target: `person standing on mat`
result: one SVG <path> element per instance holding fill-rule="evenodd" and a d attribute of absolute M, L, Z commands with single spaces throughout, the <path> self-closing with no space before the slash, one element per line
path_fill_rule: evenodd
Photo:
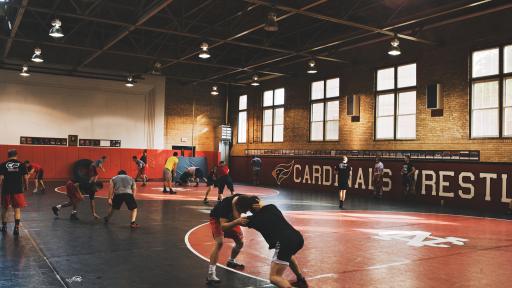
<path fill-rule="evenodd" d="M 84 198 L 80 190 L 80 183 L 69 179 L 65 186 L 66 190 L 66 195 L 69 199 L 69 201 L 62 203 L 52 207 L 52 210 L 55 216 L 59 216 L 60 209 L 63 208 L 72 206 L 72 211 L 70 217 L 71 220 L 79 220 L 77 216 L 77 208 L 79 203 L 84 200 Z"/>
<path fill-rule="evenodd" d="M 343 156 L 342 158 L 342 162 L 338 164 L 335 168 L 336 169 L 334 170 L 338 172 L 338 176 L 339 198 L 339 208 L 343 210 L 343 205 L 345 200 L 346 194 L 346 192 L 349 186 L 348 181 L 350 177 L 350 173 L 352 169 L 352 167 L 348 164 L 348 160 L 347 156 Z"/>
<path fill-rule="evenodd" d="M 236 202 L 237 210 L 241 213 L 251 212 L 252 216 L 238 218 L 240 223 L 248 222 L 245 225 L 249 228 L 254 229 L 260 233 L 268 244 L 270 249 L 276 249 L 272 258 L 269 281 L 280 288 L 303 287 L 308 287 L 306 280 L 302 274 L 295 256 L 304 246 L 304 240 L 302 234 L 291 225 L 285 218 L 280 210 L 274 204 L 266 205 L 262 205 L 259 198 L 254 195 L 249 197 L 242 197 Z M 291 283 L 283 277 L 284 272 L 289 266 L 297 278 L 296 282 Z"/>
<path fill-rule="evenodd" d="M 236 204 L 239 198 L 248 197 L 240 194 L 235 194 L 224 199 L 216 204 L 210 213 L 210 218 L 209 223 L 213 237 L 215 241 L 215 245 L 210 256 L 210 261 L 207 279 L 207 284 L 213 284 L 220 283 L 220 279 L 216 275 L 216 265 L 218 261 L 220 251 L 223 246 L 223 238 L 230 238 L 235 242 L 235 246 L 232 249 L 231 254 L 226 266 L 230 268 L 242 270 L 244 269 L 244 265 L 236 262 L 235 259 L 240 252 L 243 246 L 243 234 L 240 225 L 246 224 L 247 220 L 244 218 L 240 218 L 240 212 L 236 209 Z"/>
<path fill-rule="evenodd" d="M 19 228 L 21 217 L 21 209 L 27 206 L 23 192 L 28 190 L 28 173 L 24 164 L 17 160 L 18 155 L 17 150 L 13 149 L 8 151 L 8 160 L 0 164 L 0 180 L 1 194 L 2 210 L 1 214 L 2 222 L 1 233 L 7 233 L 7 216 L 8 208 L 12 207 L 14 211 L 15 227 L 14 225 L 13 235 L 18 236 L 19 234 Z"/>
<path fill-rule="evenodd" d="M 260 183 L 260 174 L 262 166 L 262 161 L 259 157 L 255 156 L 254 155 L 250 162 L 251 166 L 252 174 L 253 185 L 259 185 Z"/>
<path fill-rule="evenodd" d="M 113 177 L 110 181 L 110 187 L 108 197 L 108 203 L 110 207 L 108 215 L 104 219 L 105 223 L 108 223 L 113 214 L 115 210 L 119 210 L 124 202 L 131 213 L 131 218 L 130 227 L 133 229 L 140 227 L 136 222 L 137 212 L 137 204 L 135 200 L 136 189 L 136 185 L 134 179 L 127 175 L 126 171 L 120 170 L 117 176 Z"/>
<path fill-rule="evenodd" d="M 146 186 L 147 177 L 146 174 L 145 169 L 146 171 L 146 164 L 141 160 L 137 159 L 137 156 L 133 156 L 132 158 L 135 163 L 137 167 L 137 174 L 135 178 L 136 179 L 138 179 L 142 178 L 143 182 L 142 186 Z"/>
<path fill-rule="evenodd" d="M 140 159 L 147 167 L 148 162 L 147 157 L 147 149 L 145 149 L 144 148 L 143 153 Z"/>
<path fill-rule="evenodd" d="M 106 172 L 106 171 L 104 167 L 104 163 L 107 158 L 106 156 L 102 156 L 101 159 L 99 159 L 91 163 L 89 170 L 89 174 L 90 178 L 89 183 L 97 182 L 98 177 L 99 173 L 98 174 L 98 169 L 100 169 L 104 172 Z"/>
<path fill-rule="evenodd" d="M 169 157 L 166 161 L 164 168 L 163 176 L 164 178 L 164 184 L 163 193 L 177 194 L 176 193 L 172 188 L 173 186 L 173 181 L 178 163 L 179 163 L 178 154 L 177 152 L 174 152 L 172 157 Z"/>
<path fill-rule="evenodd" d="M 383 188 L 383 179 L 384 165 L 381 160 L 380 157 L 376 157 L 375 160 L 375 165 L 373 171 L 374 192 L 374 196 L 379 199 L 382 198 Z"/>
<path fill-rule="evenodd" d="M 231 177 L 229 175 L 230 170 L 224 161 L 220 161 L 216 171 L 217 175 L 218 195 L 218 199 L 222 201 L 222 196 L 225 188 L 227 185 L 227 187 L 230 191 L 232 196 L 234 193 L 234 189 Z"/>
<path fill-rule="evenodd" d="M 216 182 L 216 171 L 217 167 L 215 165 L 209 172 L 206 183 L 207 187 L 207 188 L 203 202 L 204 204 L 208 204 L 208 196 L 212 188 L 213 187 L 217 185 Z M 220 195 L 218 195 L 218 201 L 220 201 Z"/>
<path fill-rule="evenodd" d="M 39 184 L 41 187 L 41 192 L 45 193 L 45 185 L 43 180 L 44 176 L 44 171 L 41 165 L 37 163 L 30 163 L 30 161 L 26 160 L 25 162 L 24 160 L 25 167 L 27 167 L 28 174 L 28 178 L 30 178 L 33 174 L 34 176 L 34 180 L 35 188 L 32 193 L 36 193 L 39 192 Z"/>
<path fill-rule="evenodd" d="M 404 162 L 402 166 L 401 172 L 402 178 L 402 188 L 404 195 L 405 198 L 412 194 L 415 194 L 415 186 L 414 175 L 416 171 L 416 170 L 413 164 L 411 163 L 409 154 L 404 157 Z"/>

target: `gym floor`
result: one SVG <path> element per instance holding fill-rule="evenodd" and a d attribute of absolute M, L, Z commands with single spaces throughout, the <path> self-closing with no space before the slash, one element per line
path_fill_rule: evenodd
<path fill-rule="evenodd" d="M 408 202 L 393 202 L 349 195 L 343 211 L 339 211 L 335 194 L 322 192 L 278 190 L 235 185 L 236 192 L 260 194 L 266 204 L 273 203 L 282 209 L 291 223 L 303 233 L 306 241 L 304 249 L 299 252 L 298 259 L 312 287 L 508 287 L 512 279 L 509 269 L 512 265 L 512 223 L 501 215 L 483 214 L 472 211 Z M 208 266 L 206 261 L 213 242 L 207 224 L 209 210 L 215 201 L 216 193 L 212 194 L 209 206 L 203 204 L 200 195 L 205 189 L 204 184 L 197 188 L 187 187 L 180 189 L 177 195 L 160 196 L 159 183 L 152 183 L 140 191 L 138 223 L 142 226 L 133 232 L 128 226 L 128 212 L 125 207 L 113 217 L 108 225 L 91 217 L 87 201 L 82 202 L 79 211 L 79 221 L 69 221 L 70 210 L 63 209 L 59 218 L 52 214 L 50 207 L 66 200 L 65 195 L 55 192 L 64 182 L 49 182 L 47 192 L 28 196 L 29 206 L 23 210 L 21 237 L 13 239 L 11 222 L 7 234 L 0 238 L 0 287 L 205 287 L 205 278 Z M 214 287 L 273 287 L 265 280 L 268 272 L 271 254 L 261 236 L 251 230 L 245 229 L 245 246 L 238 259 L 247 267 L 242 273 L 220 268 L 216 270 L 223 283 Z M 97 207 L 99 215 L 106 215 L 106 200 L 98 192 Z M 232 244 L 227 239 L 219 265 L 224 263 Z"/>

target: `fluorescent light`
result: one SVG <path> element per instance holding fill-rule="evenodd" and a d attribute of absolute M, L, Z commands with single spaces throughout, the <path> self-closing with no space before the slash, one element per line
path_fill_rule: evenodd
<path fill-rule="evenodd" d="M 53 26 L 50 30 L 49 34 L 50 36 L 55 38 L 59 38 L 64 36 L 61 26 L 62 24 L 60 20 L 58 19 L 54 19 L 51 24 Z"/>
<path fill-rule="evenodd" d="M 28 70 L 28 66 L 27 65 L 23 65 L 22 68 L 21 72 L 18 74 L 24 77 L 26 77 L 30 76 L 30 74 Z"/>
<path fill-rule="evenodd" d="M 253 81 L 251 83 L 252 86 L 259 86 L 260 84 L 258 81 L 258 76 L 256 75 L 255 74 L 252 78 Z"/>
<path fill-rule="evenodd" d="M 208 51 L 208 44 L 205 42 L 203 42 L 200 47 L 202 51 L 200 52 L 198 56 L 203 59 L 206 59 L 210 57 L 210 55 Z"/>
<path fill-rule="evenodd" d="M 133 78 L 133 75 L 129 75 L 127 78 L 127 80 L 125 84 L 125 86 L 129 87 L 133 87 L 134 86 L 136 82 Z"/>
<path fill-rule="evenodd" d="M 42 50 L 39 48 L 35 48 L 34 51 L 34 53 L 31 59 L 31 61 L 38 63 L 44 62 L 44 58 L 43 60 L 41 53 L 42 55 Z"/>

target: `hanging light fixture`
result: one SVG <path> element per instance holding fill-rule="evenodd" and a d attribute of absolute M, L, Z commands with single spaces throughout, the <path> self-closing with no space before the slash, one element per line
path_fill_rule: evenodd
<path fill-rule="evenodd" d="M 252 86 L 258 86 L 261 84 L 258 82 L 258 78 L 259 79 L 257 75 L 254 75 L 252 78 L 253 81 L 251 83 Z"/>
<path fill-rule="evenodd" d="M 278 31 L 277 16 L 277 15 L 274 11 L 270 11 L 267 15 L 266 24 L 265 22 L 264 30 L 271 32 L 274 32 Z"/>
<path fill-rule="evenodd" d="M 317 73 L 317 70 L 315 66 L 316 66 L 316 62 L 312 59 L 308 62 L 308 68 L 307 73 L 312 74 Z"/>
<path fill-rule="evenodd" d="M 396 37 L 391 41 L 390 45 L 391 43 L 390 51 L 389 49 L 388 54 L 393 56 L 397 56 L 401 54 L 401 50 L 400 50 L 398 37 L 394 36 Z"/>
<path fill-rule="evenodd" d="M 42 50 L 39 48 L 35 48 L 34 51 L 34 53 L 31 59 L 31 61 L 38 63 L 40 63 L 44 61 L 41 54 L 42 54 Z"/>
<path fill-rule="evenodd" d="M 23 65 L 20 73 L 18 74 L 21 76 L 26 77 L 30 76 L 30 74 L 28 70 L 28 66 L 27 65 Z"/>
<path fill-rule="evenodd" d="M 62 24 L 60 20 L 58 19 L 54 19 L 51 23 L 52 27 L 53 26 L 50 30 L 49 34 L 50 36 L 55 38 L 59 38 L 64 36 L 61 26 Z"/>
<path fill-rule="evenodd" d="M 134 86 L 136 82 L 133 78 L 133 75 L 130 74 L 127 78 L 127 80 L 125 84 L 125 86 L 129 87 L 133 87 Z"/>
<path fill-rule="evenodd" d="M 215 96 L 219 94 L 218 89 L 218 87 L 216 86 L 212 86 L 211 95 Z"/>
<path fill-rule="evenodd" d="M 206 59 L 210 57 L 210 55 L 208 51 L 208 44 L 205 42 L 203 42 L 200 47 L 202 51 L 200 52 L 198 56 L 203 59 Z"/>

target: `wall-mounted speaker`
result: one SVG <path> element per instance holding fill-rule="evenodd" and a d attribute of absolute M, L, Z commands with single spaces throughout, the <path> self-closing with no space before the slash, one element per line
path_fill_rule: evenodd
<path fill-rule="evenodd" d="M 78 146 L 78 135 L 68 135 L 68 146 Z"/>
<path fill-rule="evenodd" d="M 348 95 L 347 98 L 347 115 L 350 116 L 360 116 L 360 96 L 358 95 L 352 94 L 354 95 Z"/>
<path fill-rule="evenodd" d="M 426 93 L 427 97 L 427 109 L 442 109 L 443 107 L 443 100 L 441 88 L 441 85 L 437 83 L 433 84 L 431 84 L 427 85 L 427 89 Z"/>

